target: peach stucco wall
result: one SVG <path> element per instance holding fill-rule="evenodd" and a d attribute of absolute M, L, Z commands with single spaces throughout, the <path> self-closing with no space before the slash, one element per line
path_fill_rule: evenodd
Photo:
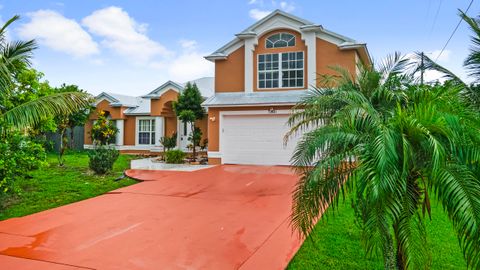
<path fill-rule="evenodd" d="M 173 135 L 173 134 L 177 132 L 177 118 L 175 117 L 166 117 L 165 120 L 165 136 L 169 136 L 169 137 Z"/>
<path fill-rule="evenodd" d="M 98 112 L 103 111 L 108 111 L 110 115 L 112 120 L 120 119 L 124 119 L 125 117 L 123 113 L 123 111 L 127 108 L 125 107 L 111 107 L 109 102 L 106 100 L 102 100 L 101 102 L 97 104 L 95 109 L 90 115 L 90 120 L 94 120 L 98 118 Z"/>
<path fill-rule="evenodd" d="M 244 65 L 245 61 L 244 57 L 244 46 L 243 46 L 230 54 L 226 60 L 217 60 L 215 63 L 215 92 L 244 92 Z"/>
<path fill-rule="evenodd" d="M 316 43 L 316 49 L 317 53 L 316 58 L 316 67 L 318 76 L 317 79 L 317 86 L 321 86 L 322 82 L 321 75 L 337 75 L 335 71 L 329 67 L 335 66 L 339 66 L 345 68 L 349 71 L 352 76 L 355 76 L 356 72 L 356 54 L 355 50 L 340 50 L 336 45 L 321 39 L 317 38 Z"/>
<path fill-rule="evenodd" d="M 203 144 L 203 140 L 208 138 L 208 118 L 206 114 L 202 119 L 196 121 L 195 124 L 196 127 L 200 128 L 201 132 L 202 130 L 202 135 L 201 144 Z"/>
<path fill-rule="evenodd" d="M 301 38 L 301 34 L 295 31 L 284 29 L 277 30 L 271 31 L 261 36 L 258 41 L 258 45 L 255 48 L 253 55 L 254 59 L 253 58 L 254 67 L 253 84 L 254 82 L 253 89 L 255 91 L 273 91 L 286 90 L 305 89 L 305 87 L 293 88 L 287 88 L 265 89 L 258 89 L 258 85 L 257 80 L 258 80 L 257 69 L 258 65 L 257 62 L 259 54 L 276 53 L 289 52 L 304 52 L 304 85 L 307 85 L 308 80 L 307 75 L 308 74 L 307 65 L 308 57 L 307 52 L 307 48 L 304 41 Z M 294 35 L 296 39 L 295 46 L 282 48 L 266 48 L 265 44 L 266 40 L 270 35 L 275 34 L 281 32 L 286 32 Z"/>
<path fill-rule="evenodd" d="M 178 97 L 178 92 L 172 89 L 171 89 L 163 93 L 161 97 L 157 99 L 151 99 L 151 115 L 154 116 L 163 116 L 162 112 L 166 109 L 166 110 L 170 110 L 171 108 L 170 102 L 172 101 L 176 101 Z"/>
<path fill-rule="evenodd" d="M 135 134 L 136 118 L 131 116 L 129 117 L 127 117 L 124 122 L 124 145 L 135 145 Z"/>

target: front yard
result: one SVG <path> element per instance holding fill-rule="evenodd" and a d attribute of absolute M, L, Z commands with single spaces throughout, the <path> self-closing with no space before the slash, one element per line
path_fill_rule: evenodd
<path fill-rule="evenodd" d="M 354 222 L 354 212 L 350 204 L 350 198 L 344 203 L 340 202 L 339 206 L 334 214 L 330 213 L 324 221 L 320 221 L 316 226 L 312 235 L 312 239 L 307 239 L 288 266 L 288 270 L 303 269 L 383 269 L 383 261 L 380 257 L 371 259 L 365 258 L 365 252 L 361 245 L 360 230 Z M 440 205 L 432 202 L 432 221 L 427 221 L 428 239 L 432 256 L 432 265 L 431 269 L 467 269 L 452 226 L 443 211 Z"/>
<path fill-rule="evenodd" d="M 86 152 L 71 152 L 65 155 L 65 167 L 58 167 L 57 158 L 55 154 L 48 154 L 47 160 L 48 166 L 30 173 L 31 178 L 18 179 L 15 185 L 18 190 L 17 195 L 8 196 L 2 203 L 0 210 L 0 220 L 27 215 L 100 195 L 109 191 L 136 183 L 133 179 L 125 178 L 119 181 L 113 181 L 117 178 L 121 176 L 124 170 L 129 168 L 130 162 L 136 156 L 126 155 L 120 155 L 114 166 L 114 170 L 104 176 L 98 176 L 89 171 L 88 166 L 88 157 Z"/>
<path fill-rule="evenodd" d="M 48 154 L 48 166 L 30 173 L 31 178 L 18 179 L 16 183 L 18 194 L 7 198 L 3 203 L 0 213 L 0 220 L 27 215 L 100 195 L 109 191 L 136 183 L 133 179 L 125 178 L 119 181 L 113 181 L 122 175 L 122 171 L 129 168 L 130 161 L 136 156 L 121 155 L 115 164 L 114 171 L 104 176 L 97 176 L 88 170 L 88 157 L 86 152 L 70 152 L 65 157 L 66 161 L 64 167 L 58 167 L 56 154 Z M 289 265 L 287 269 L 383 269 L 383 263 L 381 258 L 367 259 L 361 245 L 360 230 L 353 222 L 354 213 L 350 205 L 350 198 L 345 203 L 341 203 L 335 215 L 329 214 L 326 221 L 321 221 L 314 230 L 312 239 L 307 239 Z M 433 261 L 432 269 L 467 269 L 452 227 L 442 209 L 438 204 L 432 204 L 432 221 L 427 223 Z"/>

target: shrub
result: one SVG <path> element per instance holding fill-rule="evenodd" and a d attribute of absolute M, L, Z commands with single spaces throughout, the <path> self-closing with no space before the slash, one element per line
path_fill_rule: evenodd
<path fill-rule="evenodd" d="M 177 134 L 175 132 L 171 137 L 165 136 L 166 137 L 161 137 L 160 142 L 164 147 L 166 151 L 170 150 L 176 147 L 177 138 Z"/>
<path fill-rule="evenodd" d="M 12 190 L 15 178 L 26 176 L 29 171 L 36 169 L 46 164 L 46 154 L 44 149 L 41 144 L 31 141 L 29 138 L 17 133 L 15 133 L 2 138 L 0 141 L 0 196 Z"/>
<path fill-rule="evenodd" d="M 170 150 L 165 152 L 165 159 L 166 163 L 173 164 L 179 164 L 183 163 L 183 161 L 186 155 L 183 151 L 179 150 Z"/>
<path fill-rule="evenodd" d="M 110 148 L 106 146 L 99 146 L 93 150 L 89 151 L 89 168 L 97 174 L 104 174 L 113 169 L 113 166 L 119 155 L 119 151 L 113 148 Z"/>

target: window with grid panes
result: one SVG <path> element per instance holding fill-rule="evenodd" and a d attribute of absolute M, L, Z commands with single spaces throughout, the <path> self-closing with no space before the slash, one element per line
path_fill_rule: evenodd
<path fill-rule="evenodd" d="M 138 144 L 147 145 L 154 145 L 155 143 L 155 120 L 153 119 L 142 119 L 138 120 Z"/>
<path fill-rule="evenodd" d="M 284 53 L 262 54 L 258 55 L 258 89 L 279 88 L 293 88 L 304 87 L 304 52 L 286 52 Z"/>

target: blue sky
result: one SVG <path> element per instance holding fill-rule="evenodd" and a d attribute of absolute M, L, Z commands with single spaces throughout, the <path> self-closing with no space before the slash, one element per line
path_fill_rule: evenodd
<path fill-rule="evenodd" d="M 304 0 L 284 1 L 277 0 L 193 1 L 112 1 L 94 0 L 18 1 L 0 1 L 0 14 L 3 22 L 17 13 L 23 18 L 9 30 L 9 39 L 37 39 L 40 47 L 35 53 L 33 64 L 35 68 L 45 73 L 46 79 L 54 86 L 64 83 L 77 85 L 95 95 L 103 91 L 135 95 L 144 94 L 169 79 L 182 82 L 204 76 L 213 76 L 213 65 L 202 58 L 231 40 L 236 34 L 269 12 L 278 8 L 319 24 L 330 30 L 366 43 L 373 58 L 378 60 L 395 51 L 406 53 L 414 51 L 425 51 L 436 57 L 458 22 L 457 8 L 465 9 L 471 0 L 418 0 L 348 1 L 344 0 L 328 1 L 308 1 Z M 444 52 L 439 58 L 439 62 L 465 78 L 461 63 L 469 51 L 469 29 L 463 22 Z M 480 0 L 470 7 L 469 15 L 476 16 L 480 11 Z"/>

